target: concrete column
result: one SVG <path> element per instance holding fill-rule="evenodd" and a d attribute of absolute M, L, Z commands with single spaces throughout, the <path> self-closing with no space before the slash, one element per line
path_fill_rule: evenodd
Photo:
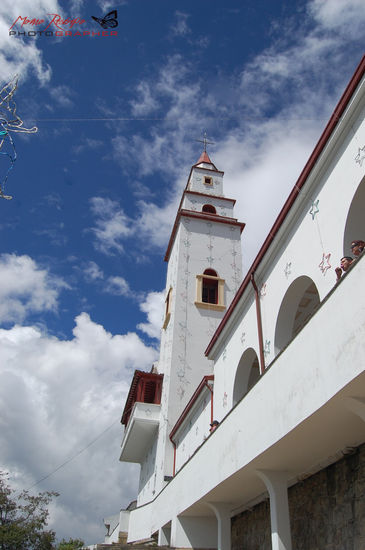
<path fill-rule="evenodd" d="M 345 403 L 346 407 L 359 417 L 365 422 L 365 401 L 363 398 L 359 397 L 346 397 L 345 399 Z"/>
<path fill-rule="evenodd" d="M 159 529 L 158 536 L 158 546 L 170 546 L 171 536 L 171 523 L 168 524 Z"/>
<path fill-rule="evenodd" d="M 280 472 L 265 470 L 257 470 L 256 472 L 266 485 L 270 498 L 270 512 L 271 522 L 272 544 L 272 550 L 292 550 L 288 499 L 287 482 L 288 477 L 286 472 Z"/>
<path fill-rule="evenodd" d="M 231 550 L 231 513 L 232 505 L 228 503 L 210 502 L 212 503 L 207 503 L 214 512 L 216 516 L 218 525 L 217 540 L 217 550 Z"/>
<path fill-rule="evenodd" d="M 217 527 L 215 518 L 209 517 L 178 516 L 172 519 L 171 532 L 171 537 L 170 546 L 177 548 L 206 548 L 211 549 L 216 547 L 217 533 Z"/>

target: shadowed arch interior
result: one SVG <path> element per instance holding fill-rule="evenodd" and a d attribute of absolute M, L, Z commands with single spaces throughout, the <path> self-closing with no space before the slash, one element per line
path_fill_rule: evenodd
<path fill-rule="evenodd" d="M 242 355 L 238 365 L 235 377 L 233 392 L 233 406 L 247 393 L 260 377 L 258 356 L 253 348 L 248 348 Z"/>
<path fill-rule="evenodd" d="M 320 302 L 318 290 L 312 279 L 307 276 L 300 276 L 289 286 L 281 303 L 277 319 L 275 333 L 275 354 L 279 353 L 296 335 L 313 313 L 315 309 Z"/>

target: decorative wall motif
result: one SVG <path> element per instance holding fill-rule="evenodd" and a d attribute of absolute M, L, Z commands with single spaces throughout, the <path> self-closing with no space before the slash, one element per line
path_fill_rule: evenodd
<path fill-rule="evenodd" d="M 290 277 L 291 271 L 291 267 L 292 263 L 291 262 L 287 262 L 284 270 L 284 273 L 287 279 L 288 279 L 289 275 Z"/>
<path fill-rule="evenodd" d="M 239 265 L 237 267 L 236 258 L 238 254 L 237 247 L 241 244 L 234 239 L 230 240 L 232 246 L 231 250 L 232 260 L 230 266 L 232 269 L 232 273 L 231 278 L 233 285 L 233 289 L 235 293 L 236 293 L 241 282 L 240 273 L 241 273 Z M 230 232 L 235 233 L 236 231 L 236 227 L 230 227 Z"/>
<path fill-rule="evenodd" d="M 270 355 L 270 351 L 271 341 L 267 340 L 265 340 L 264 348 L 263 353 L 264 351 L 265 360 L 267 356 Z"/>
<path fill-rule="evenodd" d="M 267 290 L 267 283 L 263 283 L 260 290 L 260 297 L 262 298 L 266 296 Z"/>
<path fill-rule="evenodd" d="M 244 332 L 242 332 L 240 339 L 242 344 L 244 344 L 246 340 L 246 333 Z"/>
<path fill-rule="evenodd" d="M 361 149 L 359 146 L 358 151 L 358 153 L 354 159 L 356 163 L 358 163 L 361 168 L 365 159 L 365 144 Z"/>
<path fill-rule="evenodd" d="M 227 407 L 227 402 L 228 396 L 227 392 L 224 392 L 222 403 L 224 408 Z"/>
<path fill-rule="evenodd" d="M 188 252 L 191 245 L 191 231 L 189 231 L 190 220 L 188 218 L 185 222 L 185 229 L 183 225 L 180 230 L 185 232 L 182 242 L 185 249 L 182 255 L 183 260 L 185 260 L 185 265 L 181 265 L 182 281 L 182 290 L 179 295 L 180 299 L 179 305 L 182 313 L 183 321 L 178 322 L 178 331 L 177 336 L 182 346 L 178 355 L 178 359 L 177 374 L 179 382 L 176 392 L 181 401 L 184 397 L 189 383 L 186 376 L 186 371 L 191 369 L 187 362 L 187 343 L 190 336 L 188 329 L 188 303 L 190 271 L 189 267 L 190 257 L 189 252 Z"/>
<path fill-rule="evenodd" d="M 315 200 L 317 201 L 312 201 L 311 207 L 309 211 L 310 216 L 311 214 L 312 220 L 314 220 L 317 213 L 319 213 L 319 209 L 318 205 L 319 203 L 319 199 Z"/>
<path fill-rule="evenodd" d="M 320 263 L 318 267 L 323 274 L 325 276 L 327 272 L 331 267 L 330 261 L 331 253 L 330 253 L 327 254 L 323 253 L 321 262 Z"/>

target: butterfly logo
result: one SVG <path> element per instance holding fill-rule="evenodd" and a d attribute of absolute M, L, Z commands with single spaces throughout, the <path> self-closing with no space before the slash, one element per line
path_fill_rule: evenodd
<path fill-rule="evenodd" d="M 100 24 L 104 29 L 110 28 L 114 28 L 118 26 L 117 15 L 117 10 L 113 10 L 107 14 L 102 18 L 91 16 L 93 20 L 94 20 Z"/>

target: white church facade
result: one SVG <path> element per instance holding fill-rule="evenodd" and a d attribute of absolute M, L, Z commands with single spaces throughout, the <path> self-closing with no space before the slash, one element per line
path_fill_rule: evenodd
<path fill-rule="evenodd" d="M 241 240 L 244 236 L 244 223 L 234 218 L 234 198 L 224 197 L 223 172 L 213 163 L 205 149 L 191 169 L 174 224 L 165 258 L 167 265 L 166 300 L 159 360 L 149 373 L 136 371 L 121 419 L 125 427 L 120 460 L 142 465 L 136 509 L 121 513 L 120 531 L 128 531 L 128 542 L 144 540 L 158 533 L 158 544 L 179 548 L 304 550 L 348 548 L 359 550 L 365 548 L 365 321 L 365 261 L 361 254 L 336 283 L 335 268 L 342 256 L 352 256 L 351 241 L 365 239 L 365 62 L 363 58 L 248 273 L 242 276 Z M 336 544 L 329 541 L 336 526 L 343 532 Z M 347 547 L 341 537 L 352 543 Z"/>

